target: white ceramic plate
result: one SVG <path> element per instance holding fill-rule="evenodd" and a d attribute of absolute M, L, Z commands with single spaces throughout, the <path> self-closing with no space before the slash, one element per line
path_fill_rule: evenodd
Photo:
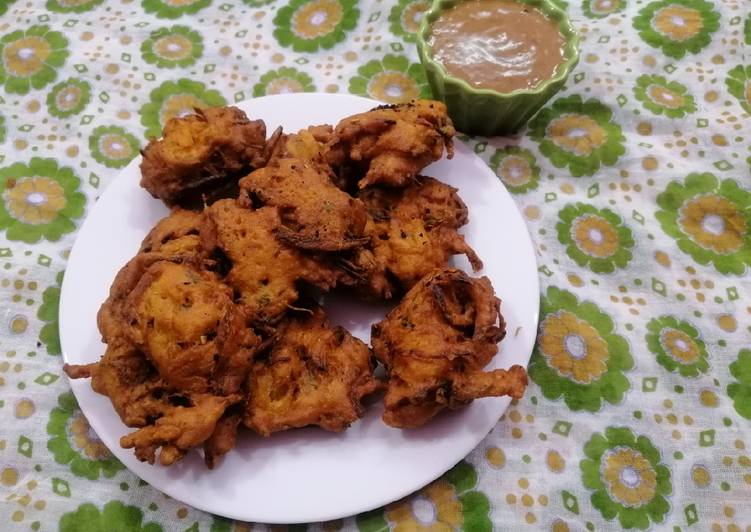
<path fill-rule="evenodd" d="M 381 403 L 372 404 L 365 417 L 341 435 L 313 428 L 284 432 L 264 440 L 245 431 L 236 446 L 213 472 L 206 469 L 197 450 L 170 468 L 139 462 L 130 450 L 119 448 L 119 438 L 131 430 L 122 424 L 107 398 L 92 391 L 89 380 L 72 380 L 71 386 L 85 415 L 104 444 L 136 475 L 170 496 L 202 510 L 239 520 L 272 523 L 318 522 L 339 518 L 382 506 L 423 487 L 456 464 L 481 442 L 508 406 L 509 398 L 483 399 L 460 411 L 442 415 L 423 428 L 405 431 L 389 428 L 381 420 Z M 503 303 L 501 309 L 508 323 L 508 334 L 491 366 L 506 368 L 514 364 L 527 365 L 536 335 L 539 299 L 537 271 L 533 248 L 526 226 L 511 197 L 487 165 L 458 141 L 454 158 L 431 165 L 423 173 L 454 185 L 469 208 L 469 224 L 462 230 L 485 264 L 483 274 L 489 277 Z M 96 362 L 104 350 L 96 325 L 96 314 L 119 268 L 135 254 L 144 235 L 168 210 L 139 186 L 139 159 L 134 160 L 109 186 L 84 221 L 70 257 L 61 292 L 60 330 L 64 361 L 73 364 Z M 270 132 L 279 124 L 290 132 L 317 123 L 335 123 L 343 117 L 373 108 L 378 102 L 348 95 L 292 94 L 252 99 L 238 104 L 250 117 L 264 119 Z M 332 320 L 342 325 L 368 343 L 371 324 L 381 319 L 386 308 L 330 299 L 325 303 Z M 469 265 L 463 256 L 454 263 L 469 272 Z"/>

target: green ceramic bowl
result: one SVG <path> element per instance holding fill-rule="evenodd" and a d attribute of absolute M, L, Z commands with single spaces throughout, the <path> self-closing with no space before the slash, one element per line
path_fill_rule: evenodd
<path fill-rule="evenodd" d="M 464 80 L 450 76 L 440 64 L 433 59 L 431 49 L 428 43 L 432 25 L 442 12 L 458 4 L 463 0 L 435 0 L 424 17 L 417 36 L 417 49 L 435 98 L 444 102 L 457 130 L 469 134 L 489 136 L 512 134 L 519 129 L 555 94 L 562 88 L 570 72 L 579 60 L 579 37 L 565 12 L 552 4 L 550 0 L 515 0 L 535 7 L 559 24 L 560 31 L 566 40 L 564 51 L 564 62 L 557 69 L 554 77 L 541 83 L 532 89 L 521 89 L 506 93 L 472 87 Z"/>

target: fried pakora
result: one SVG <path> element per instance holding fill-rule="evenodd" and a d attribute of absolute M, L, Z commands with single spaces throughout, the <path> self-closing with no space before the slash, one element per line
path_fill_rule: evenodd
<path fill-rule="evenodd" d="M 265 356 L 259 356 L 254 362 L 249 378 L 247 408 L 244 419 L 244 424 L 265 437 L 274 432 L 313 425 L 337 432 L 345 429 L 363 414 L 361 399 L 379 389 L 379 384 L 372 374 L 376 363 L 368 347 L 341 327 L 332 327 L 321 308 L 316 308 L 309 313 L 300 312 L 286 320 L 279 328 L 278 335 Z"/>
<path fill-rule="evenodd" d="M 505 324 L 500 313 L 500 300 L 496 298 L 489 280 L 485 277 L 474 279 L 457 269 L 434 270 L 408 292 L 399 305 L 388 314 L 384 320 L 372 327 L 372 344 L 375 355 L 386 368 L 388 378 L 383 419 L 390 426 L 401 428 L 414 428 L 424 424 L 444 409 L 457 409 L 480 397 L 507 395 L 516 398 L 521 397 L 527 383 L 525 370 L 520 366 L 514 366 L 507 370 L 482 371 L 497 352 L 497 344 L 505 335 Z"/>
<path fill-rule="evenodd" d="M 465 254 L 476 271 L 482 268 L 482 262 L 456 229 L 467 223 L 467 209 L 454 188 L 430 177 L 418 176 L 404 189 L 369 188 L 361 191 L 359 195 L 366 207 L 370 218 L 367 228 L 372 243 L 356 253 L 351 261 L 344 263 L 350 273 L 351 283 L 371 297 L 388 299 L 409 289 L 430 271 L 445 266 L 452 255 Z"/>
<path fill-rule="evenodd" d="M 264 207 L 254 211 L 243 207 L 235 200 L 221 200 L 206 208 L 206 222 L 201 232 L 203 247 L 210 252 L 219 251 L 227 260 L 229 270 L 224 281 L 238 294 L 237 301 L 243 305 L 251 321 L 273 323 L 279 320 L 298 298 L 298 283 L 302 281 L 326 291 L 335 285 L 338 277 L 337 272 L 324 263 L 285 244 L 275 237 L 275 233 L 281 222 L 277 208 Z"/>
<path fill-rule="evenodd" d="M 343 181 L 352 176 L 357 179 L 360 189 L 372 185 L 403 187 L 426 166 L 442 157 L 445 149 L 449 159 L 453 156 L 452 139 L 456 132 L 443 103 L 430 100 L 417 100 L 408 103 L 380 106 L 370 111 L 345 118 L 335 128 L 333 137 L 328 145 L 327 160 Z"/>
<path fill-rule="evenodd" d="M 333 127 L 327 124 L 312 126 L 292 134 L 284 134 L 280 129 L 276 130 L 269 141 L 271 148 L 271 154 L 267 164 L 272 165 L 280 160 L 288 158 L 300 159 L 314 163 L 329 170 L 328 164 L 326 160 L 327 145 L 333 135 Z"/>
<path fill-rule="evenodd" d="M 197 109 L 195 114 L 171 119 L 165 126 L 162 139 L 152 139 L 143 151 L 143 159 L 140 166 L 142 175 L 141 184 L 151 195 L 164 201 L 167 205 L 202 206 L 204 198 L 213 199 L 224 194 L 235 195 L 237 180 L 255 168 L 264 167 L 269 155 L 266 140 L 266 127 L 262 120 L 250 121 L 243 111 L 235 107 Z"/>
<path fill-rule="evenodd" d="M 251 173 L 240 181 L 240 188 L 247 192 L 252 200 L 263 205 L 276 207 L 280 215 L 280 224 L 275 230 L 276 236 L 284 242 L 301 249 L 330 252 L 346 250 L 362 245 L 369 240 L 364 234 L 367 216 L 364 206 L 360 200 L 352 197 L 335 186 L 328 175 L 319 165 L 304 159 L 284 158 Z"/>
<path fill-rule="evenodd" d="M 161 219 L 147 235 L 143 241 L 139 251 L 141 253 L 158 252 L 166 255 L 181 256 L 194 255 L 198 256 L 202 254 L 199 235 L 200 229 L 203 222 L 203 213 L 179 208 L 175 208 L 165 217 Z"/>

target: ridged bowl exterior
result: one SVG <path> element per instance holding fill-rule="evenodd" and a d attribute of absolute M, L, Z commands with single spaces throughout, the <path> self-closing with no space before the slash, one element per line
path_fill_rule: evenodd
<path fill-rule="evenodd" d="M 418 53 L 433 93 L 434 98 L 444 102 L 457 130 L 472 135 L 495 136 L 515 133 L 554 95 L 563 87 L 568 76 L 579 61 L 579 38 L 566 13 L 547 0 L 513 0 L 533 6 L 558 23 L 561 33 L 567 41 L 564 50 L 564 62 L 556 70 L 555 76 L 532 89 L 517 90 L 510 93 L 501 93 L 493 90 L 473 88 L 464 80 L 450 76 L 440 64 L 433 59 L 428 41 L 432 25 L 442 12 L 458 4 L 463 0 L 434 0 L 430 9 L 424 16 L 417 38 Z"/>

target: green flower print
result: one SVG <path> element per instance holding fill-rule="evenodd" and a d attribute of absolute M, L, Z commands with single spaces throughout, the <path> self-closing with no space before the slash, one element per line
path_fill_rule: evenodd
<path fill-rule="evenodd" d="M 360 15 L 356 0 L 291 0 L 287 5 L 278 10 L 273 22 L 276 28 L 273 33 L 281 46 L 290 47 L 297 52 L 314 52 L 320 49 L 329 49 L 345 39 L 346 32 L 355 28 Z"/>
<path fill-rule="evenodd" d="M 568 167 L 573 176 L 593 175 L 602 165 L 612 166 L 625 151 L 623 144 L 625 139 L 618 124 L 611 122 L 612 112 L 607 106 L 594 99 L 583 101 L 580 96 L 574 95 L 556 100 L 551 107 L 543 108 L 530 125 L 530 137 L 539 143 L 541 152 L 558 168 Z"/>
<path fill-rule="evenodd" d="M 712 33 L 719 28 L 720 16 L 711 3 L 704 0 L 659 0 L 649 4 L 639 11 L 638 15 L 633 20 L 633 27 L 639 31 L 640 37 L 648 44 L 653 47 L 662 49 L 664 54 L 673 58 L 680 59 L 687 53 L 697 53 L 711 43 Z"/>
<path fill-rule="evenodd" d="M 604 18 L 615 13 L 623 11 L 626 8 L 627 0 L 583 0 L 582 9 L 585 15 L 590 18 Z"/>
<path fill-rule="evenodd" d="M 751 65 L 747 66 L 738 65 L 729 71 L 725 81 L 729 93 L 738 99 L 742 107 L 747 113 L 751 114 Z"/>
<path fill-rule="evenodd" d="M 693 96 L 688 93 L 688 89 L 683 85 L 675 81 L 668 81 L 663 77 L 656 75 L 642 75 L 637 78 L 637 83 L 633 90 L 635 96 L 648 110 L 657 115 L 663 114 L 670 118 L 680 118 L 697 110 Z"/>
<path fill-rule="evenodd" d="M 735 180 L 727 179 L 720 182 L 712 173 L 693 173 L 686 177 L 683 183 L 676 181 L 669 183 L 665 191 L 657 196 L 657 202 L 661 210 L 655 214 L 664 232 L 675 239 L 679 248 L 703 266 L 712 263 L 720 273 L 742 275 L 747 266 L 751 266 L 751 193 L 741 188 Z"/>
<path fill-rule="evenodd" d="M 751 15 L 749 15 L 744 24 L 744 28 L 745 42 L 746 44 L 751 45 Z"/>
<path fill-rule="evenodd" d="M 203 9 L 211 4 L 211 0 L 142 0 L 142 6 L 145 12 L 155 14 L 158 18 L 175 19 L 187 14 L 187 15 L 194 14 Z"/>
<path fill-rule="evenodd" d="M 42 303 L 37 313 L 37 317 L 46 324 L 41 329 L 39 335 L 39 339 L 46 347 L 48 355 L 61 355 L 61 350 L 59 336 L 59 311 L 60 291 L 64 272 L 60 271 L 56 277 L 56 284 L 47 288 L 42 295 Z"/>
<path fill-rule="evenodd" d="M 6 0 L 8 1 L 4 1 L 0 2 L 0 15 L 2 15 L 7 12 L 8 8 L 17 0 Z"/>
<path fill-rule="evenodd" d="M 187 67 L 195 63 L 201 56 L 203 52 L 203 39 L 199 33 L 185 26 L 176 25 L 171 27 L 164 27 L 153 31 L 140 47 L 143 60 L 150 64 L 154 64 L 158 67 L 163 68 Z"/>
<path fill-rule="evenodd" d="M 647 325 L 648 332 L 646 336 L 647 345 L 650 351 L 657 356 L 657 362 L 670 372 L 677 372 L 684 377 L 696 377 L 701 373 L 706 373 L 709 368 L 706 346 L 700 337 L 699 332 L 688 322 L 679 320 L 671 316 L 663 316 L 650 320 Z"/>
<path fill-rule="evenodd" d="M 105 1 L 103 0 L 48 0 L 46 4 L 46 8 L 51 11 L 61 13 L 80 13 L 88 11 L 101 4 Z"/>
<path fill-rule="evenodd" d="M 557 7 L 564 11 L 566 11 L 568 7 L 568 2 L 565 0 L 551 0 L 552 3 Z"/>
<path fill-rule="evenodd" d="M 255 8 L 264 6 L 272 3 L 276 1 L 277 0 L 243 0 L 244 3 L 249 6 Z"/>
<path fill-rule="evenodd" d="M 105 504 L 101 511 L 92 503 L 85 503 L 81 505 L 74 511 L 64 514 L 59 521 L 59 532 L 111 532 L 115 530 L 119 532 L 163 532 L 162 526 L 154 522 L 143 523 L 143 512 L 135 506 L 127 506 L 117 499 Z"/>
<path fill-rule="evenodd" d="M 0 113 L 0 143 L 1 143 L 5 142 L 6 136 L 6 131 L 5 120 L 4 116 Z"/>
<path fill-rule="evenodd" d="M 661 463 L 660 452 L 645 435 L 635 436 L 628 427 L 608 427 L 603 434 L 596 432 L 584 446 L 585 459 L 580 462 L 583 483 L 587 489 L 594 490 L 590 499 L 594 507 L 598 509 L 605 519 L 611 520 L 617 517 L 622 528 L 647 529 L 651 522 L 662 523 L 671 506 L 666 498 L 672 493 L 671 475 L 668 467 Z"/>
<path fill-rule="evenodd" d="M 566 253 L 580 266 L 586 266 L 596 273 L 611 273 L 617 268 L 625 268 L 632 258 L 631 250 L 635 244 L 631 230 L 623 222 L 622 218 L 609 209 L 599 209 L 584 203 L 568 204 L 559 213 L 559 221 L 556 226 L 559 242 L 567 246 Z"/>
<path fill-rule="evenodd" d="M 558 400 L 562 395 L 566 404 L 571 410 L 599 411 L 603 400 L 612 404 L 620 402 L 630 385 L 623 372 L 632 368 L 634 364 L 626 340 L 614 332 L 615 326 L 613 320 L 593 303 L 586 301 L 580 303 L 572 293 L 550 286 L 542 300 L 541 321 L 537 345 L 529 366 L 529 377 L 539 385 L 544 396 L 551 400 Z"/>
<path fill-rule="evenodd" d="M 463 460 L 441 478 L 421 490 L 416 494 L 391 504 L 382 509 L 372 511 L 357 516 L 356 523 L 360 532 L 384 532 L 392 530 L 470 530 L 474 532 L 490 532 L 493 527 L 489 517 L 490 505 L 487 497 L 484 493 L 475 490 L 478 478 L 475 468 Z M 415 515 L 412 502 L 417 499 L 432 506 L 432 523 L 426 523 L 422 518 Z"/>
<path fill-rule="evenodd" d="M 733 400 L 736 411 L 745 418 L 751 419 L 751 350 L 747 349 L 743 349 L 739 352 L 737 360 L 730 364 L 730 374 L 739 382 L 733 382 L 728 385 L 727 390 L 729 397 Z"/>
<path fill-rule="evenodd" d="M 6 229 L 6 237 L 10 240 L 34 243 L 43 238 L 52 241 L 57 241 L 65 234 L 75 230 L 74 220 L 83 215 L 86 198 L 79 190 L 80 180 L 70 168 L 58 166 L 57 162 L 52 159 L 32 158 L 29 164 L 17 163 L 7 167 L 0 168 L 0 193 L 2 197 L 0 204 L 0 229 Z"/>
<path fill-rule="evenodd" d="M 535 157 L 529 150 L 515 146 L 509 146 L 504 148 L 496 150 L 490 159 L 490 166 L 501 180 L 509 191 L 516 194 L 530 191 L 535 189 L 539 186 L 540 170 L 536 163 Z"/>
<path fill-rule="evenodd" d="M 390 28 L 391 32 L 408 42 L 415 42 L 417 33 L 424 13 L 429 9 L 431 3 L 427 0 L 400 0 L 391 10 L 389 16 Z"/>
<path fill-rule="evenodd" d="M 60 118 L 65 118 L 72 116 L 81 112 L 91 100 L 91 87 L 89 83 L 83 80 L 74 78 L 70 78 L 55 85 L 47 96 L 47 105 L 50 115 Z"/>
<path fill-rule="evenodd" d="M 45 25 L 36 25 L 24 30 L 17 30 L 3 36 L 0 40 L 0 84 L 4 84 L 7 93 L 27 94 L 32 88 L 39 90 L 56 79 L 56 69 L 63 65 L 70 53 L 67 49 L 68 41 L 60 32 L 52 31 Z"/>
<path fill-rule="evenodd" d="M 124 469 L 123 465 L 119 462 L 93 433 L 86 419 L 80 410 L 72 392 L 67 392 L 58 397 L 58 407 L 52 409 L 47 426 L 47 433 L 52 437 L 48 440 L 47 447 L 53 454 L 57 463 L 62 464 L 69 464 L 71 470 L 75 475 L 95 480 L 101 475 L 110 479 L 118 471 Z"/>
<path fill-rule="evenodd" d="M 424 71 L 419 64 L 411 64 L 405 56 L 385 55 L 382 60 L 373 60 L 358 68 L 358 75 L 349 80 L 349 92 L 360 95 L 370 97 L 391 104 L 403 102 L 422 97 L 430 97 L 430 91 Z"/>
<path fill-rule="evenodd" d="M 137 138 L 120 127 L 114 126 L 100 126 L 95 129 L 89 139 L 89 145 L 92 155 L 96 161 L 110 168 L 120 168 L 128 164 L 139 152 L 140 147 Z"/>
<path fill-rule="evenodd" d="M 253 86 L 253 97 L 283 93 L 306 92 L 314 92 L 315 88 L 312 78 L 307 74 L 294 68 L 288 67 L 282 67 L 278 69 L 268 72 L 261 77 L 258 83 Z"/>
<path fill-rule="evenodd" d="M 150 101 L 143 106 L 140 111 L 142 125 L 146 128 L 145 134 L 147 138 L 160 136 L 164 126 L 169 119 L 193 113 L 195 108 L 202 108 L 214 106 L 221 106 L 226 104 L 226 100 L 218 91 L 206 89 L 203 83 L 183 78 L 176 81 L 166 81 L 150 92 Z"/>

